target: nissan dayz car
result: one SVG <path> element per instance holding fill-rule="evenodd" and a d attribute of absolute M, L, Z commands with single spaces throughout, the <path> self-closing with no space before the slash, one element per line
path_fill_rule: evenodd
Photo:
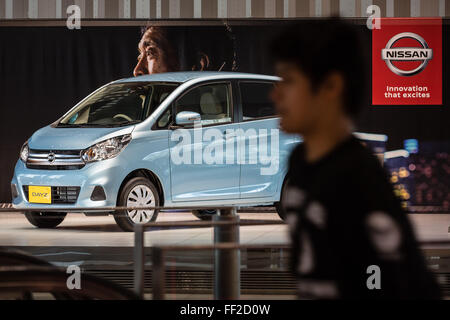
<path fill-rule="evenodd" d="M 279 123 L 269 98 L 270 91 L 279 78 L 265 75 L 219 72 L 177 72 L 143 76 L 115 81 L 100 88 L 84 99 L 55 122 L 35 132 L 22 147 L 11 184 L 14 208 L 37 209 L 24 213 L 30 223 L 41 228 L 53 228 L 61 223 L 66 215 L 65 209 L 100 208 L 94 214 L 113 214 L 118 225 L 125 231 L 133 230 L 135 224 L 143 224 L 157 220 L 158 210 L 130 210 L 123 212 L 102 211 L 102 208 L 120 206 L 132 207 L 155 206 L 185 207 L 244 206 L 271 205 L 278 203 L 285 178 L 287 156 L 301 138 L 282 133 L 278 128 Z M 193 210 L 194 215 L 207 220 L 215 211 Z M 45 212 L 58 207 L 62 212 Z"/>

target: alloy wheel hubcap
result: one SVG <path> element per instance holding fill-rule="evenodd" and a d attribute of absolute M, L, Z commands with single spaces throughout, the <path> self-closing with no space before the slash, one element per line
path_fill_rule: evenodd
<path fill-rule="evenodd" d="M 136 185 L 130 192 L 127 197 L 127 207 L 136 207 L 155 206 L 155 198 L 153 193 L 149 187 L 145 185 Z M 144 224 L 150 222 L 153 216 L 155 210 L 151 210 L 128 210 L 127 213 L 129 217 L 134 223 L 139 224 Z"/>

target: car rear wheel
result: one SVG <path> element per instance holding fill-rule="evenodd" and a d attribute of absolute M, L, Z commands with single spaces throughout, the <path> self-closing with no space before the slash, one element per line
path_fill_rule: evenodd
<path fill-rule="evenodd" d="M 205 210 L 192 210 L 192 214 L 201 220 L 207 221 L 211 221 L 213 217 L 213 216 L 217 214 L 217 210 L 213 209 L 207 209 Z"/>
<path fill-rule="evenodd" d="M 118 201 L 118 206 L 129 207 L 134 207 L 159 206 L 159 195 L 156 188 L 152 182 L 146 178 L 142 177 L 137 177 L 128 181 L 122 189 Z M 121 229 L 125 231 L 133 231 L 136 224 L 142 224 L 144 225 L 150 222 L 154 222 L 157 218 L 159 211 L 157 210 L 148 210 L 132 210 L 120 211 L 114 215 L 114 219 Z"/>
<path fill-rule="evenodd" d="M 274 205 L 279 216 L 282 220 L 285 220 L 286 216 L 286 214 L 283 205 L 282 205 L 285 188 L 288 183 L 288 180 L 287 177 L 283 183 L 281 192 L 280 197 L 280 201 L 276 202 Z"/>
<path fill-rule="evenodd" d="M 54 228 L 61 224 L 65 218 L 67 214 L 68 213 L 56 212 L 27 212 L 26 211 L 25 216 L 30 223 L 35 226 L 39 228 L 44 228 L 49 229 Z"/>

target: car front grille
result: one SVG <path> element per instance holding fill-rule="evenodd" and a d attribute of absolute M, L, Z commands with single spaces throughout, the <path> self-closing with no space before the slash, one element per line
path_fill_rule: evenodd
<path fill-rule="evenodd" d="M 30 150 L 26 165 L 29 169 L 52 170 L 78 170 L 84 167 L 85 163 L 81 157 L 81 150 L 61 150 L 57 151 L 45 150 Z"/>
<path fill-rule="evenodd" d="M 80 192 L 81 187 L 51 187 L 51 198 L 52 204 L 72 204 L 76 203 L 77 200 Z M 27 201 L 29 201 L 29 195 L 28 188 L 30 186 L 23 186 L 23 188 Z"/>

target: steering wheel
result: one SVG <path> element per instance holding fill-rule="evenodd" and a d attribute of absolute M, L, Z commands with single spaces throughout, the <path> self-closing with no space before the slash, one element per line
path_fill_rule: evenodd
<path fill-rule="evenodd" d="M 130 117 L 124 114 L 118 114 L 114 116 L 113 119 L 122 118 L 123 118 L 128 121 L 131 122 L 133 121 Z"/>

